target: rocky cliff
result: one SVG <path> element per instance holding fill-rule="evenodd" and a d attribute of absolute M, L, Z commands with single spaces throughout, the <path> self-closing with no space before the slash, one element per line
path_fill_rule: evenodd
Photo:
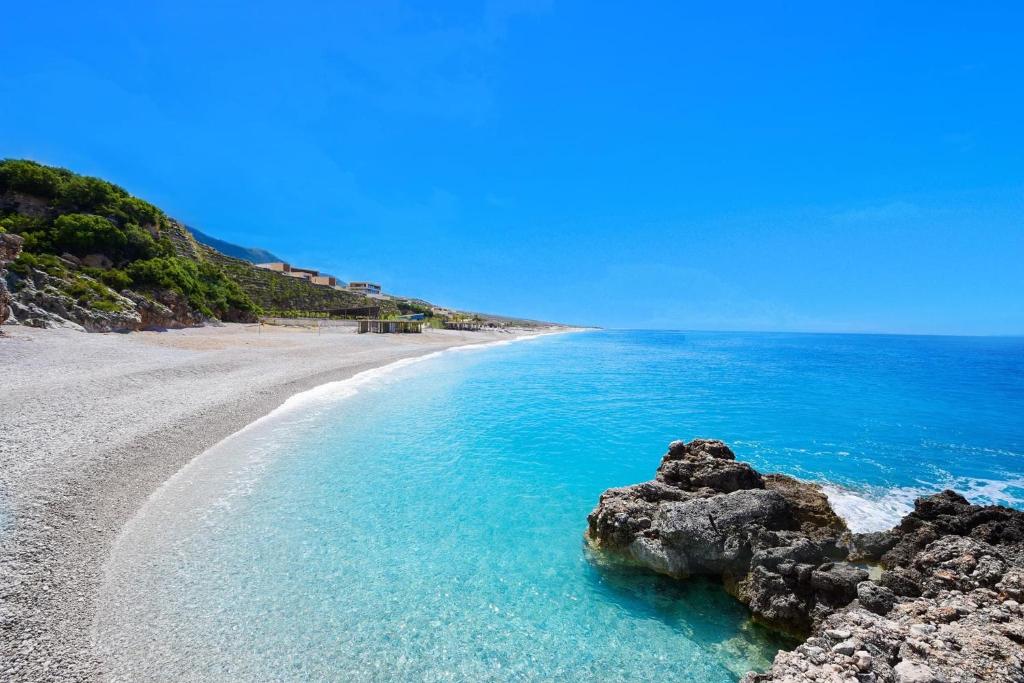
<path fill-rule="evenodd" d="M 19 236 L 0 232 L 0 325 L 9 320 L 12 311 L 11 306 L 13 299 L 11 292 L 7 285 L 7 278 L 8 274 L 7 266 L 20 255 L 24 239 Z"/>
<path fill-rule="evenodd" d="M 851 534 L 817 486 L 782 475 L 763 475 L 741 461 L 720 441 L 699 439 L 671 443 L 653 481 L 606 491 L 588 519 L 587 539 L 597 549 L 681 579 L 694 575 L 720 577 L 728 591 L 749 607 L 757 621 L 808 638 L 799 648 L 778 655 L 769 673 L 746 675 L 744 683 L 775 681 L 856 681 L 939 682 L 1024 681 L 1024 614 L 1019 603 L 1024 594 L 1024 512 L 997 506 L 975 506 L 951 491 L 919 499 L 913 512 L 891 531 L 872 534 Z"/>

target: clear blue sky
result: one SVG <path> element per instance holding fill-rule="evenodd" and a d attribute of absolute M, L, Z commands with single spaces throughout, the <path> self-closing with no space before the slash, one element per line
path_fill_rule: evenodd
<path fill-rule="evenodd" d="M 32 158 L 112 180 L 220 239 L 271 249 L 291 261 L 353 279 L 381 280 L 386 289 L 462 308 L 618 327 L 1024 334 L 1024 12 L 1017 3 L 706 3 L 704 10 L 683 3 L 501 2 L 198 3 L 184 2 L 10 3 L 4 7 L 0 46 L 0 156 Z"/>

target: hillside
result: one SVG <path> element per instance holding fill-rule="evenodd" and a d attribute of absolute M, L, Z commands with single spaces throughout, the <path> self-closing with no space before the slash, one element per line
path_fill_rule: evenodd
<path fill-rule="evenodd" d="M 245 247 L 225 241 L 209 235 L 191 226 L 186 225 L 185 227 L 199 243 L 209 247 L 226 256 L 256 264 L 282 261 L 285 260 L 262 248 Z"/>
<path fill-rule="evenodd" d="M 194 326 L 210 321 L 255 321 L 261 315 L 292 317 L 312 315 L 321 316 L 340 309 L 375 308 L 385 318 L 403 314 L 423 314 L 428 325 L 439 327 L 449 319 L 471 319 L 490 325 L 538 326 L 535 321 L 450 311 L 416 298 L 391 297 L 372 299 L 347 291 L 255 267 L 252 262 L 281 260 L 265 250 L 240 247 L 199 232 L 166 215 L 161 209 L 106 181 L 29 160 L 0 159 L 0 322 L 13 322 L 40 327 L 70 327 L 99 332 Z"/>
<path fill-rule="evenodd" d="M 26 160 L 2 160 L 0 170 L 0 320 L 13 319 L 24 324 L 44 327 L 67 326 L 92 331 L 105 331 L 200 325 L 207 321 L 253 321 L 264 311 L 312 310 L 374 305 L 373 301 L 349 292 L 336 290 L 260 269 L 199 243 L 184 225 L 168 217 L 163 211 L 108 182 Z"/>
<path fill-rule="evenodd" d="M 398 312 L 391 301 L 373 301 L 352 292 L 314 284 L 276 272 L 254 267 L 249 262 L 223 253 L 204 244 L 194 236 L 194 231 L 179 223 L 172 221 L 168 230 L 168 237 L 181 255 L 215 264 L 233 281 L 237 283 L 263 312 L 270 314 L 288 314 L 294 312 L 315 311 L 372 306 L 381 306 L 383 316 Z"/>

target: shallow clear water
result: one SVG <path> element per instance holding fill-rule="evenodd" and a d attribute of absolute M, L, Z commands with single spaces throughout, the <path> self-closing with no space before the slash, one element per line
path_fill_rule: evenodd
<path fill-rule="evenodd" d="M 601 490 L 650 478 L 669 440 L 699 436 L 723 438 L 756 467 L 826 482 L 836 504 L 858 529 L 888 526 L 919 493 L 953 485 L 978 499 L 1022 505 L 1024 488 L 1024 340 L 864 336 L 597 332 L 550 337 L 480 350 L 456 351 L 312 392 L 203 455 L 160 490 L 121 536 L 111 558 L 96 638 L 112 677 L 124 680 L 394 680 L 735 681 L 746 669 L 763 668 L 784 642 L 750 623 L 744 610 L 712 583 L 681 583 L 603 563 L 588 554 L 581 536 Z"/>

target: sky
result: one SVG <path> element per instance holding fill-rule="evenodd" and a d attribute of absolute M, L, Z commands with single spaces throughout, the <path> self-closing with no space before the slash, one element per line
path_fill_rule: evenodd
<path fill-rule="evenodd" d="M 380 280 L 385 290 L 463 309 L 606 327 L 949 334 L 1024 334 L 1024 6 L 1010 2 L 834 3 L 628 3 L 522 0 L 479 2 L 49 2 L 6 5 L 0 30 L 0 157 L 29 158 L 111 180 L 189 224 L 224 240 L 269 249 L 292 263 L 353 280 Z"/>

